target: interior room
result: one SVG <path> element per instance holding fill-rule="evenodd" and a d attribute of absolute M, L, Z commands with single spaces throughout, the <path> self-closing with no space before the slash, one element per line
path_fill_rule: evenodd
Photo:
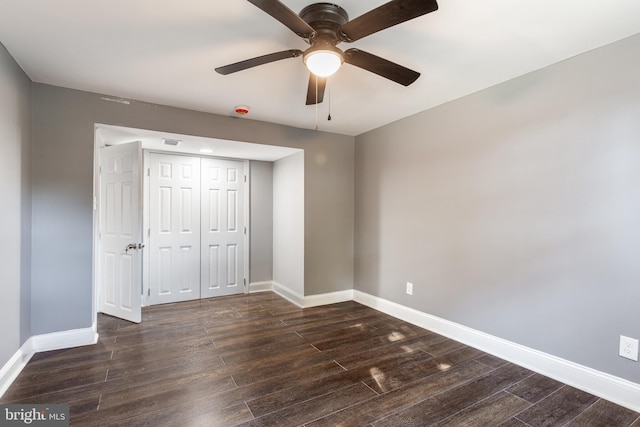
<path fill-rule="evenodd" d="M 342 1 L 338 4 L 275 0 L 103 3 L 0 0 L 0 193 L 3 203 L 0 239 L 2 297 L 0 301 L 0 404 L 70 404 L 72 425 L 95 425 L 103 407 L 113 425 L 142 425 L 152 415 L 117 411 L 122 403 L 110 394 L 163 380 L 149 376 L 125 377 L 126 365 L 111 359 L 151 340 L 150 353 L 164 345 L 175 364 L 161 368 L 169 372 L 191 354 L 216 356 L 198 363 L 198 398 L 173 404 L 185 411 L 211 394 L 222 402 L 192 416 L 194 425 L 506 425 L 593 425 L 640 426 L 640 366 L 638 359 L 640 284 L 640 167 L 640 2 L 621 0 L 608 4 L 451 0 Z M 198 222 L 193 263 L 179 268 L 196 282 L 194 297 L 172 271 L 174 258 L 158 258 L 164 199 L 156 199 L 155 171 L 189 158 L 204 172 L 214 162 L 233 162 L 242 172 L 232 176 L 243 191 L 221 210 L 243 219 L 232 227 L 240 238 L 224 247 L 228 258 L 214 258 Z M 127 146 L 136 154 L 133 182 L 137 231 L 116 244 L 117 265 L 131 261 L 127 274 L 108 275 L 105 167 L 108 149 Z M 495 389 L 440 413 L 437 399 L 459 402 L 450 392 L 493 380 Z M 415 396 L 416 385 L 470 368 L 468 381 Z M 338 70 L 328 78 L 311 72 L 310 58 L 319 51 L 338 56 Z M 64 387 L 43 379 L 58 369 L 75 375 L 84 369 L 94 377 L 63 377 Z M 212 270 L 233 285 L 228 291 L 214 290 Z M 105 391 L 97 383 L 109 383 L 109 368 L 123 386 Z M 205 192 L 191 212 L 204 224 Z M 342 383 L 336 390 L 309 386 L 328 378 Z M 176 423 L 176 419 L 155 418 L 156 425 Z M 192 244 L 174 243 L 183 255 Z M 163 283 L 176 286 L 171 300 Z M 496 386 L 506 370 L 510 379 Z M 281 352 L 287 363 L 272 359 Z"/>

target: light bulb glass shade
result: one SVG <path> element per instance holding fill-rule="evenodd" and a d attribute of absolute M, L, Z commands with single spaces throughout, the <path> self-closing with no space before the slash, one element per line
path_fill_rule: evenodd
<path fill-rule="evenodd" d="M 310 72 L 319 77 L 327 77 L 335 73 L 339 69 L 343 62 L 343 58 L 336 52 L 329 50 L 315 50 L 304 57 L 305 63 Z"/>

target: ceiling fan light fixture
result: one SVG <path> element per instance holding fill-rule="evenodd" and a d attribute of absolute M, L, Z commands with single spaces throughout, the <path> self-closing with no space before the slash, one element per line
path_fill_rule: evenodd
<path fill-rule="evenodd" d="M 319 49 L 317 50 L 313 50 L 304 55 L 304 62 L 310 72 L 319 77 L 327 77 L 332 75 L 340 68 L 344 61 L 344 58 L 342 54 L 338 49 L 334 50 L 328 49 Z"/>
<path fill-rule="evenodd" d="M 282 60 L 302 56 L 304 64 L 310 71 L 309 82 L 307 89 L 306 105 L 322 103 L 328 77 L 337 71 L 344 62 L 405 86 L 412 84 L 420 75 L 420 73 L 356 48 L 348 49 L 344 52 L 336 46 L 343 42 L 351 43 L 383 30 L 438 10 L 437 0 L 388 0 L 383 4 L 351 20 L 343 8 L 332 2 L 321 2 L 309 4 L 297 14 L 286 6 L 282 0 L 247 0 L 251 3 L 278 21 L 310 45 L 306 51 L 291 49 L 263 55 L 215 68 L 216 73 L 225 75 Z"/>

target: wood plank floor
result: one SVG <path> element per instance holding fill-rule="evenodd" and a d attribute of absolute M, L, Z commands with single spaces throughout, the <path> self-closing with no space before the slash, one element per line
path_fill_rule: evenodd
<path fill-rule="evenodd" d="M 352 302 L 302 310 L 271 292 L 149 307 L 143 310 L 143 323 L 136 325 L 100 314 L 98 321 L 100 339 L 97 345 L 36 354 L 0 402 L 5 403 L 70 403 L 72 426 L 370 426 L 575 426 L 640 427 L 639 414 L 459 343 Z"/>

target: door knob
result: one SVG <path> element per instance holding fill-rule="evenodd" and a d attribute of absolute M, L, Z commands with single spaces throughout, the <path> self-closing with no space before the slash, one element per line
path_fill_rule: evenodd
<path fill-rule="evenodd" d="M 127 245 L 125 249 L 125 253 L 128 253 L 128 250 L 138 250 L 144 248 L 145 245 L 142 243 L 132 243 L 128 245 Z"/>

